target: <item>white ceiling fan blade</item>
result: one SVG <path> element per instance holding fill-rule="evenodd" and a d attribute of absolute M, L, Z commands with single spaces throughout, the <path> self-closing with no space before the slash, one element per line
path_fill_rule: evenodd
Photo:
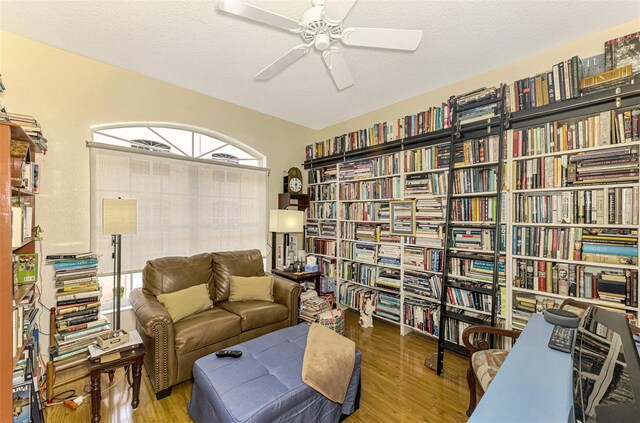
<path fill-rule="evenodd" d="M 254 79 L 261 80 L 268 80 L 291 65 L 306 54 L 309 50 L 309 46 L 304 44 L 300 44 L 289 51 L 265 68 L 254 77 Z"/>
<path fill-rule="evenodd" d="M 304 29 L 301 24 L 297 21 L 257 7 L 237 0 L 220 0 L 218 4 L 218 8 L 223 11 L 243 17 L 269 25 L 287 30 L 299 32 Z"/>
<path fill-rule="evenodd" d="M 324 61 L 338 89 L 341 90 L 354 84 L 354 80 L 340 51 L 337 47 L 333 46 L 322 53 Z"/>
<path fill-rule="evenodd" d="M 334 24 L 338 24 L 343 21 L 357 0 L 325 0 L 323 8 L 323 16 L 329 23 Z"/>
<path fill-rule="evenodd" d="M 422 30 L 387 29 L 379 28 L 347 28 L 343 30 L 342 38 L 342 42 L 348 45 L 366 47 L 406 50 L 415 50 L 420 43 L 422 36 Z"/>

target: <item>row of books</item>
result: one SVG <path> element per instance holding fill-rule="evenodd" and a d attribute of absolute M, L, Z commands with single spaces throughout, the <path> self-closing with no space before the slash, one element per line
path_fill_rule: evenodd
<path fill-rule="evenodd" d="M 316 159 L 372 146 L 405 138 L 436 131 L 450 127 L 450 116 L 451 104 L 449 100 L 440 106 L 430 108 L 424 111 L 388 122 L 376 123 L 372 127 L 344 134 L 308 145 L 305 150 L 307 160 Z"/>
<path fill-rule="evenodd" d="M 405 176 L 405 186 L 404 193 L 405 197 L 409 197 L 420 196 L 428 194 L 433 195 L 447 195 L 447 189 L 448 175 L 445 173 L 439 172 L 441 173 L 434 173 L 412 174 Z"/>
<path fill-rule="evenodd" d="M 324 236 L 325 237 L 336 237 L 336 222 L 330 221 L 322 221 L 320 222 L 307 222 L 306 229 L 306 235 L 310 237 Z"/>
<path fill-rule="evenodd" d="M 339 175 L 341 181 L 354 180 L 358 179 L 400 174 L 400 153 L 391 154 L 375 157 L 348 164 L 344 164 L 340 166 Z"/>
<path fill-rule="evenodd" d="M 494 267 L 493 257 L 487 256 L 486 260 L 467 259 L 457 258 L 449 258 L 449 272 L 450 280 L 455 278 L 458 276 L 478 282 L 485 283 L 490 283 L 493 281 Z M 504 258 L 500 258 L 498 268 L 498 272 L 500 279 L 504 279 L 505 275 L 505 263 Z"/>
<path fill-rule="evenodd" d="M 311 203 L 307 209 L 307 219 L 323 219 L 336 220 L 336 215 L 337 207 L 336 203 L 328 202 L 323 203 Z"/>
<path fill-rule="evenodd" d="M 439 325 L 439 306 L 431 302 L 416 298 L 406 297 L 403 303 L 404 313 L 403 323 L 408 326 L 430 334 L 437 337 L 439 333 L 438 329 Z"/>
<path fill-rule="evenodd" d="M 545 188 L 557 188 L 573 186 L 608 184 L 619 183 L 630 183 L 638 181 L 639 169 L 638 151 L 636 147 L 619 147 L 615 148 L 575 154 L 571 156 L 560 156 L 542 157 L 514 162 L 514 185 L 516 190 L 523 190 Z"/>
<path fill-rule="evenodd" d="M 319 270 L 322 274 L 320 281 L 319 294 L 331 293 L 335 293 L 335 289 L 337 274 L 337 266 L 335 258 L 317 257 L 318 261 Z"/>
<path fill-rule="evenodd" d="M 408 237 L 404 237 L 405 243 L 407 245 L 413 245 L 423 247 L 438 249 L 443 249 L 443 233 L 444 233 L 442 224 L 438 223 L 420 222 L 416 222 L 416 236 Z"/>
<path fill-rule="evenodd" d="M 14 356 L 22 349 L 23 349 L 32 337 L 37 324 L 37 317 L 40 310 L 37 306 L 39 295 L 34 289 L 30 289 L 18 304 L 14 304 L 14 308 L 12 309 L 13 315 L 12 351 Z"/>
<path fill-rule="evenodd" d="M 519 227 L 514 228 L 513 255 L 525 255 L 546 258 L 602 263 L 633 265 L 637 264 L 638 249 L 637 247 L 638 235 L 636 230 L 624 229 L 593 229 L 571 228 Z"/>
<path fill-rule="evenodd" d="M 314 185 L 310 186 L 309 190 L 310 194 L 310 201 L 333 201 L 337 199 L 336 190 L 335 184 L 325 184 L 321 185 Z"/>
<path fill-rule="evenodd" d="M 544 310 L 549 309 L 559 308 L 559 304 L 556 300 L 548 298 L 539 298 L 532 294 L 519 292 L 514 295 L 512 314 L 512 328 L 516 330 L 523 330 L 533 313 L 542 313 Z"/>
<path fill-rule="evenodd" d="M 102 292 L 97 275 L 98 256 L 90 252 L 79 254 L 56 254 L 47 256 L 47 263 L 52 264 L 55 271 L 56 304 L 55 313 L 55 328 L 50 329 L 55 332 L 54 338 L 55 342 L 51 347 L 51 357 L 59 370 L 84 362 L 89 355 L 88 347 L 97 343 L 95 338 L 110 331 L 110 324 L 107 318 L 101 314 L 100 309 Z"/>
<path fill-rule="evenodd" d="M 514 212 L 513 217 L 514 222 L 521 223 L 545 223 L 556 224 L 560 223 L 577 224 L 607 224 L 638 225 L 638 213 L 633 213 L 639 209 L 639 187 L 620 188 L 612 187 L 594 190 L 566 191 L 550 194 L 537 194 L 533 195 L 515 194 L 513 208 Z"/>
<path fill-rule="evenodd" d="M 401 178 L 399 177 L 388 178 L 373 180 L 341 183 L 339 187 L 339 196 L 340 200 L 350 200 L 385 199 L 400 198 L 402 193 Z"/>
<path fill-rule="evenodd" d="M 373 221 L 378 221 L 383 220 L 388 222 L 389 218 L 388 214 L 389 204 L 390 203 L 382 201 L 383 202 L 366 202 L 344 203 L 340 204 L 340 209 L 342 220 Z M 382 217 L 384 213 L 386 216 Z"/>
<path fill-rule="evenodd" d="M 34 337 L 30 338 L 25 347 L 22 354 L 13 370 L 12 397 L 13 422 L 20 422 L 39 423 L 44 421 L 42 402 L 39 391 L 42 371 L 40 364 L 40 354 L 38 340 L 38 329 L 34 330 Z"/>
<path fill-rule="evenodd" d="M 396 269 L 392 269 L 361 263 L 344 261 L 340 267 L 340 278 L 346 281 L 356 282 L 367 286 L 391 289 L 396 291 L 400 289 L 400 272 Z"/>
<path fill-rule="evenodd" d="M 438 272 L 443 272 L 443 250 L 435 249 L 430 249 L 419 246 L 405 245 L 404 248 L 403 265 L 414 270 L 422 270 Z"/>
<path fill-rule="evenodd" d="M 496 169 L 492 168 L 479 169 L 477 168 L 468 168 L 464 169 L 453 170 L 453 193 L 456 194 L 470 193 L 491 192 L 495 192 L 497 189 L 497 176 Z"/>
<path fill-rule="evenodd" d="M 331 167 L 326 167 L 315 169 L 310 169 L 308 172 L 308 178 L 309 184 L 315 184 L 328 183 L 337 180 L 337 166 Z"/>
<path fill-rule="evenodd" d="M 32 203 L 32 198 L 28 197 L 11 197 L 11 226 L 12 230 L 11 235 L 12 248 L 16 248 L 21 246 L 32 237 L 32 233 L 34 218 L 34 209 Z"/>
<path fill-rule="evenodd" d="M 451 209 L 450 216 L 452 221 L 477 222 L 495 222 L 497 214 L 497 209 L 500 205 L 497 199 L 492 197 L 477 197 L 475 198 L 455 198 L 451 200 Z"/>
<path fill-rule="evenodd" d="M 360 222 L 343 222 L 341 236 L 343 239 L 374 242 L 394 242 L 399 243 L 402 238 L 396 235 L 391 235 L 389 229 L 389 225 L 385 224 Z"/>
<path fill-rule="evenodd" d="M 457 143 L 454 148 L 454 155 L 453 159 L 454 167 L 465 166 L 476 164 L 489 163 L 495 162 L 500 159 L 499 144 L 499 136 L 490 136 L 485 138 L 478 138 Z"/>
<path fill-rule="evenodd" d="M 559 63 L 553 66 L 551 70 L 537 74 L 537 75 L 515 81 L 510 87 L 510 106 L 512 112 L 522 110 L 538 107 L 557 102 L 579 97 L 580 95 L 580 89 L 581 61 L 577 55 L 572 58 Z"/>
<path fill-rule="evenodd" d="M 561 263 L 557 263 L 541 260 L 532 260 L 516 259 L 514 263 L 516 271 L 513 286 L 520 288 L 578 298 L 599 299 L 632 307 L 637 307 L 638 303 L 637 283 L 638 279 L 637 271 L 629 269 L 618 269 L 602 268 L 597 266 Z"/>
<path fill-rule="evenodd" d="M 547 123 L 541 126 L 513 131 L 513 156 L 518 157 L 576 150 L 630 142 L 640 140 L 640 109 L 635 109 L 623 111 L 613 110 L 569 122 L 556 121 Z"/>
<path fill-rule="evenodd" d="M 339 285 L 338 292 L 338 302 L 355 309 L 360 310 L 364 300 L 371 297 L 374 307 L 378 300 L 378 291 L 372 290 L 372 289 L 355 284 L 346 282 Z"/>
<path fill-rule="evenodd" d="M 447 287 L 447 292 L 448 304 L 455 306 L 457 305 L 475 309 L 476 310 L 491 313 L 491 296 L 467 290 L 453 287 Z"/>
<path fill-rule="evenodd" d="M 324 239 L 318 238 L 308 238 L 305 240 L 306 244 L 306 250 L 308 254 L 318 254 L 335 257 L 336 255 L 336 248 L 337 244 L 335 240 Z"/>
<path fill-rule="evenodd" d="M 431 147 L 421 148 L 405 151 L 404 156 L 404 172 L 413 172 L 442 169 L 446 169 L 449 167 L 450 157 L 450 149 L 448 145 L 441 145 Z"/>
<path fill-rule="evenodd" d="M 403 284 L 403 290 L 408 293 L 431 298 L 439 301 L 442 290 L 442 283 L 441 276 L 429 273 L 418 272 L 418 271 L 405 270 Z"/>
<path fill-rule="evenodd" d="M 629 82 L 634 74 L 640 73 L 640 58 L 637 52 L 640 47 L 640 31 L 604 42 L 604 53 L 581 60 L 576 56 L 554 65 L 547 71 L 518 80 L 507 86 L 509 110 L 513 112 L 537 107 L 578 97 L 583 92 L 587 93 Z M 451 101 L 437 108 L 432 108 L 428 111 L 398 119 L 394 122 L 387 122 L 315 143 L 306 147 L 306 158 L 309 160 L 367 147 L 409 136 L 416 135 L 450 127 L 450 115 Z M 474 102 L 486 95 L 489 90 L 483 88 L 456 98 L 459 107 L 463 109 L 471 107 Z"/>

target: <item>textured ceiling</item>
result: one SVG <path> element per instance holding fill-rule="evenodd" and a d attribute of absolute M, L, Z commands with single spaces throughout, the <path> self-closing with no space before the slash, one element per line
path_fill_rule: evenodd
<path fill-rule="evenodd" d="M 414 53 L 341 46 L 356 83 L 342 92 L 336 90 L 319 54 L 314 50 L 269 82 L 253 81 L 253 75 L 300 42 L 300 36 L 236 17 L 216 10 L 217 1 L 59 1 L 37 2 L 0 0 L 0 29 L 113 65 L 130 70 L 312 128 L 318 129 L 509 63 L 532 54 L 625 22 L 640 16 L 640 1 L 590 1 L 586 0 L 554 1 L 511 0 L 497 1 L 421 1 L 359 0 L 344 21 L 346 26 L 422 29 L 424 33 L 421 45 Z M 248 0 L 246 2 L 297 19 L 311 4 L 306 0 L 284 1 Z"/>

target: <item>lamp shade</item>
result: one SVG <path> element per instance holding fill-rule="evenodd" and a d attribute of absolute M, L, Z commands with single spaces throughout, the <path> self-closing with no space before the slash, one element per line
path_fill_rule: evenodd
<path fill-rule="evenodd" d="M 137 233 L 137 200 L 127 199 L 113 199 L 103 198 L 103 235 L 124 235 Z"/>
<path fill-rule="evenodd" d="M 276 233 L 299 233 L 303 232 L 304 226 L 304 212 L 300 211 L 284 210 L 270 210 L 269 223 L 269 231 Z"/>

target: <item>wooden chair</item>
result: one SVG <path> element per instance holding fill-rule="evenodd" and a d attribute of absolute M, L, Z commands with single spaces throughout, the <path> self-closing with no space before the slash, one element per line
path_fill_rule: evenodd
<path fill-rule="evenodd" d="M 479 383 L 481 391 L 485 392 L 491 382 L 497 373 L 500 367 L 506 358 L 509 350 L 499 349 L 490 349 L 489 335 L 511 337 L 515 343 L 521 332 L 480 325 L 468 327 L 463 333 L 462 338 L 464 345 L 470 352 L 470 365 L 467 372 L 467 377 L 470 393 L 469 405 L 466 415 L 471 416 L 477 404 L 476 387 Z M 590 304 L 572 299 L 565 299 L 559 308 L 571 311 L 582 317 Z M 471 338 L 478 338 L 474 340 Z"/>

